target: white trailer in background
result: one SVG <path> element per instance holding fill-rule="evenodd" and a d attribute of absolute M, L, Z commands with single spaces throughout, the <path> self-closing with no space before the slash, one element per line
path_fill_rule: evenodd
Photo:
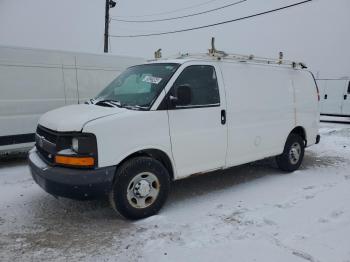
<path fill-rule="evenodd" d="M 0 46 L 0 154 L 25 149 L 32 147 L 35 139 L 34 135 L 39 117 L 46 112 L 65 105 L 82 103 L 88 99 L 94 97 L 124 69 L 135 64 L 142 63 L 145 59 L 101 54 L 91 54 L 13 47 Z"/>
<path fill-rule="evenodd" d="M 320 107 L 320 111 L 321 115 L 338 116 L 350 116 L 350 81 L 345 79 L 318 79 L 317 82 L 320 92 L 321 100 Z"/>

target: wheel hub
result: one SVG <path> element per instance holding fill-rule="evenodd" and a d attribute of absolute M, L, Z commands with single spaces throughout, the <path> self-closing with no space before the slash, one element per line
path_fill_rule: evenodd
<path fill-rule="evenodd" d="M 129 204 L 135 208 L 145 208 L 153 204 L 156 200 L 160 191 L 160 184 L 158 179 L 156 175 L 150 172 L 143 172 L 134 176 L 131 180 L 127 188 L 127 197 Z"/>
<path fill-rule="evenodd" d="M 294 147 L 291 151 L 292 156 L 296 159 L 300 158 L 299 157 L 299 153 Z"/>
<path fill-rule="evenodd" d="M 294 143 L 291 148 L 289 153 L 289 157 L 290 161 L 292 164 L 296 164 L 299 160 L 301 151 L 301 147 L 298 143 Z"/>
<path fill-rule="evenodd" d="M 150 183 L 146 180 L 141 180 L 135 185 L 134 190 L 134 194 L 139 197 L 145 197 L 149 195 L 151 191 L 151 187 Z"/>

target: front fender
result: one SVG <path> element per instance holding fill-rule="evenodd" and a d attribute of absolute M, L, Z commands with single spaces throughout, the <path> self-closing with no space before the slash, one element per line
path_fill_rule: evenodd
<path fill-rule="evenodd" d="M 95 134 L 97 140 L 99 167 L 105 167 L 119 164 L 123 160 L 130 155 L 141 150 L 152 149 L 157 149 L 162 151 L 167 154 L 172 163 L 174 172 L 176 174 L 173 158 L 171 151 L 171 143 L 169 133 L 168 116 L 166 111 L 139 111 L 129 110 L 123 114 L 109 116 L 89 122 L 84 128 L 83 131 Z"/>

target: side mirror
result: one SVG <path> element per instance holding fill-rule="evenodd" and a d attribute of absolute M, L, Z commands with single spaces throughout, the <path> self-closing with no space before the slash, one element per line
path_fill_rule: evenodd
<path fill-rule="evenodd" d="M 173 106 L 186 106 L 191 104 L 192 98 L 192 93 L 191 89 L 189 85 L 180 85 L 175 88 L 175 98 L 174 96 L 170 96 L 170 101 Z"/>

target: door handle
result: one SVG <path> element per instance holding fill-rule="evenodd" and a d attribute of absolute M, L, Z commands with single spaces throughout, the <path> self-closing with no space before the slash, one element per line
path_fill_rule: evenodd
<path fill-rule="evenodd" d="M 324 99 L 327 99 L 328 95 L 326 93 L 324 96 Z"/>
<path fill-rule="evenodd" d="M 347 99 L 347 95 L 345 93 L 344 98 L 345 101 Z"/>
<path fill-rule="evenodd" d="M 225 125 L 226 121 L 226 110 L 221 110 L 221 124 L 224 125 Z"/>

